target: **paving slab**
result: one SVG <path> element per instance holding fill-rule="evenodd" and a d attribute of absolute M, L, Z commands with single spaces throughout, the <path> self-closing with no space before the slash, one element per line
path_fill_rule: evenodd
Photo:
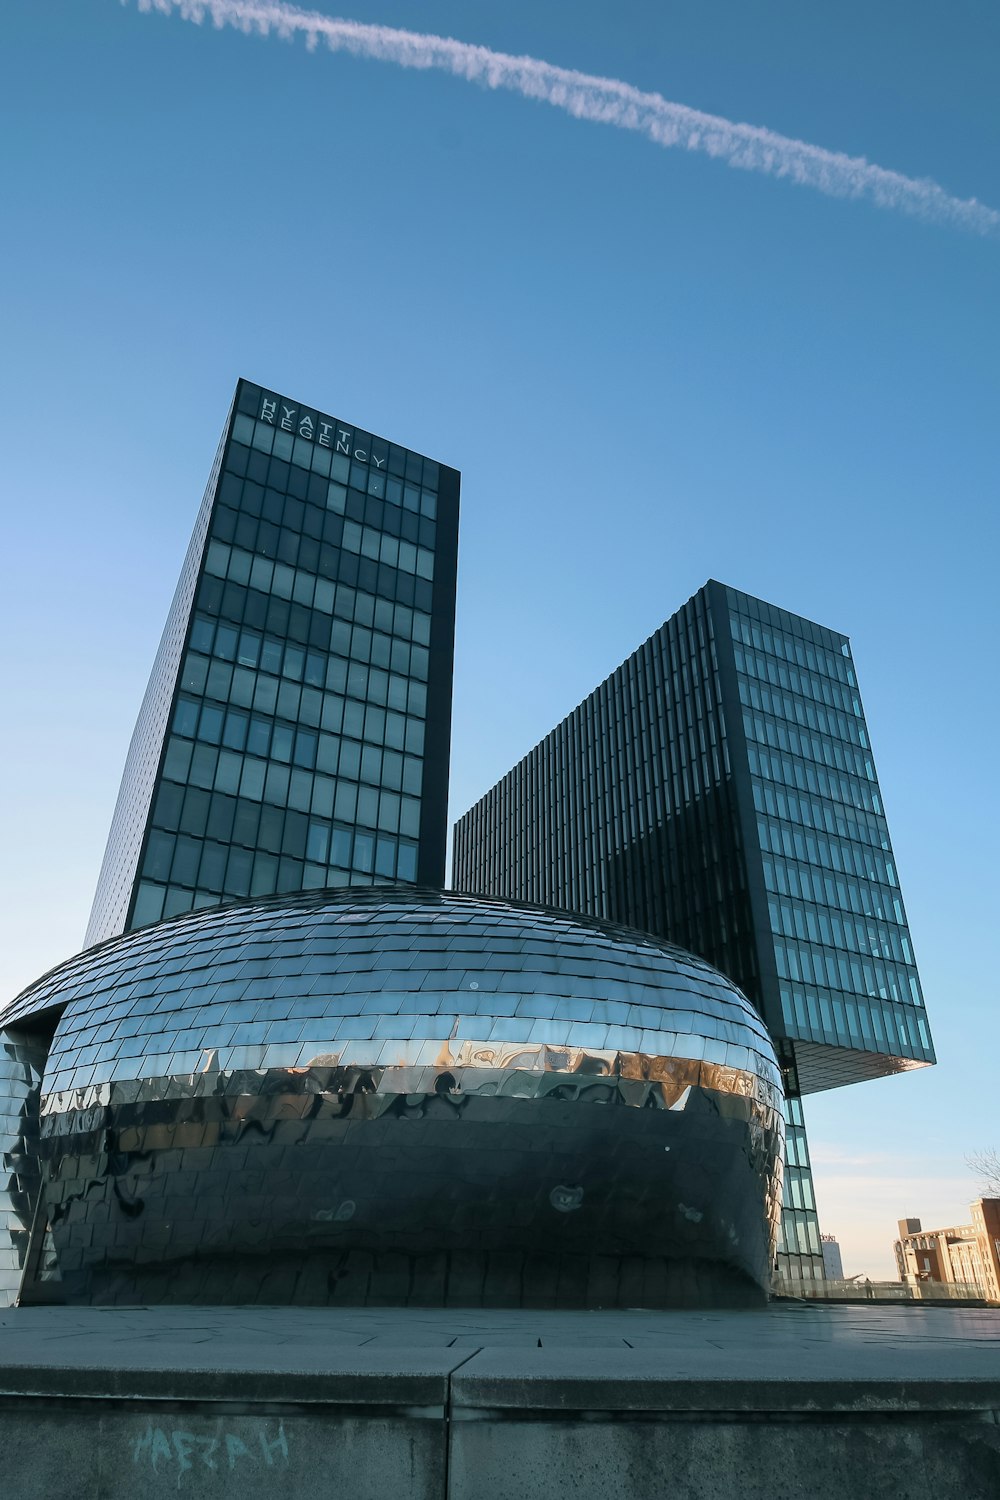
<path fill-rule="evenodd" d="M 85 1371 L 109 1393 L 123 1394 L 128 1375 L 143 1393 L 152 1394 L 159 1376 L 165 1391 L 179 1391 L 188 1376 L 202 1393 L 228 1386 L 256 1399 L 274 1399 L 278 1390 L 308 1400 L 311 1381 L 322 1400 L 356 1399 L 363 1384 L 367 1401 L 420 1404 L 539 1405 L 613 1405 L 615 1398 L 652 1409 L 656 1384 L 685 1386 L 691 1408 L 695 1392 L 717 1384 L 728 1399 L 743 1386 L 747 1403 L 762 1386 L 832 1391 L 835 1386 L 907 1388 L 906 1400 L 944 1401 L 974 1383 L 982 1400 L 1000 1404 L 1000 1309 L 814 1306 L 778 1303 L 766 1309 L 725 1312 L 538 1312 L 533 1310 L 204 1308 L 24 1308 L 0 1313 L 0 1391 L 55 1390 L 60 1379 L 81 1391 Z"/>

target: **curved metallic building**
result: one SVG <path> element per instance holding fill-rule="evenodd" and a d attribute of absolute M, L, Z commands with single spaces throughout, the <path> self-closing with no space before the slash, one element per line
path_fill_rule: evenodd
<path fill-rule="evenodd" d="M 7 1257 L 39 1193 L 31 1153 L 39 1155 L 42 1201 L 67 1298 L 79 1301 L 618 1306 L 718 1304 L 762 1299 L 771 1272 L 779 1211 L 783 1136 L 781 1083 L 769 1035 L 743 994 L 704 961 L 651 936 L 562 912 L 435 891 L 378 889 L 305 894 L 198 912 L 109 941 L 53 970 L 0 1013 L 8 1048 L 7 1121 L 29 1163 L 7 1195 Z M 49 1045 L 39 1092 L 37 1061 Z"/>

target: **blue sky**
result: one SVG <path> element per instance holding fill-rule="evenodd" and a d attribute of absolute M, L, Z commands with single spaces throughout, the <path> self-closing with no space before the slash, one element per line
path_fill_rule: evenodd
<path fill-rule="evenodd" d="M 79 946 L 132 725 L 236 376 L 244 374 L 461 467 L 464 473 L 452 813 L 466 807 L 710 575 L 851 634 L 939 1057 L 938 1068 L 806 1101 L 822 1225 L 842 1238 L 846 1269 L 886 1274 L 896 1217 L 954 1222 L 975 1192 L 963 1155 L 1000 1139 L 994 1109 L 998 1032 L 993 934 L 997 904 L 996 703 L 1000 241 L 812 191 L 446 76 L 191 24 L 106 0 L 7 0 L 0 74 L 4 153 L 2 451 L 6 735 L 3 990 L 10 993 Z M 352 18 L 440 34 L 622 80 L 690 106 L 855 156 L 1000 208 L 1000 15 L 991 3 L 804 6 L 798 3 L 448 3 L 358 2 Z"/>

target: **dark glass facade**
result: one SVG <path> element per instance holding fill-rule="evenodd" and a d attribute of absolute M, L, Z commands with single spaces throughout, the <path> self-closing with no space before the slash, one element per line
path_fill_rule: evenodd
<path fill-rule="evenodd" d="M 800 1095 L 935 1061 L 848 640 L 843 636 L 711 580 L 459 821 L 455 831 L 453 883 L 460 889 L 513 899 L 540 901 L 645 928 L 702 955 L 733 979 L 755 1003 L 779 1048 L 786 1088 L 786 1168 L 781 1265 L 788 1274 L 821 1277 L 822 1260 Z"/>
<path fill-rule="evenodd" d="M 457 471 L 252 383 L 240 380 L 205 495 L 131 745 L 87 936 L 87 944 L 194 909 L 313 888 L 390 882 L 444 884 L 459 491 Z"/>

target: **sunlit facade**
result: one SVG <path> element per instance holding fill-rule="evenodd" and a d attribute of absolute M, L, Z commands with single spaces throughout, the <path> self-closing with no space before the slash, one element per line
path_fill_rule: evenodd
<path fill-rule="evenodd" d="M 970 1206 L 971 1222 L 946 1228 L 924 1229 L 920 1219 L 906 1219 L 898 1221 L 899 1236 L 893 1245 L 899 1280 L 915 1286 L 949 1284 L 972 1290 L 993 1303 L 1000 1303 L 1000 1197 L 983 1197 Z"/>

